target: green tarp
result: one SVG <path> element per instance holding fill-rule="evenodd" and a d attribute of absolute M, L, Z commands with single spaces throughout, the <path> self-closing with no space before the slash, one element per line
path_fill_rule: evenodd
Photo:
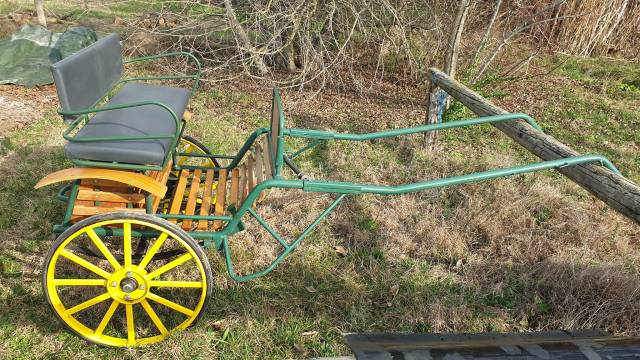
<path fill-rule="evenodd" d="M 54 33 L 40 26 L 30 25 L 24 25 L 9 38 L 0 40 L 0 84 L 15 84 L 29 86 L 51 84 L 53 80 L 50 69 L 50 65 L 98 40 L 97 34 L 93 30 L 83 27 L 71 27 L 62 33 Z"/>

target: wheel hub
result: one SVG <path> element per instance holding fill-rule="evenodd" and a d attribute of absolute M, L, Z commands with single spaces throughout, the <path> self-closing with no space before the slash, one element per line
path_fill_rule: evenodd
<path fill-rule="evenodd" d="M 147 277 L 146 271 L 134 266 L 127 268 L 121 268 L 113 273 L 107 282 L 107 291 L 114 300 L 124 304 L 131 304 L 139 302 L 147 296 L 149 287 L 149 281 Z"/>
<path fill-rule="evenodd" d="M 138 288 L 138 283 L 135 278 L 131 277 L 126 277 L 120 282 L 120 286 L 121 290 L 127 293 L 131 293 L 132 292 Z"/>

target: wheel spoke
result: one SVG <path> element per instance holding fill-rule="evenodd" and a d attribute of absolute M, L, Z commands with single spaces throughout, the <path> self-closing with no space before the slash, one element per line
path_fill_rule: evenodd
<path fill-rule="evenodd" d="M 91 271 L 100 276 L 107 279 L 110 275 L 109 273 L 95 265 L 84 259 L 65 249 L 60 252 L 60 255 Z"/>
<path fill-rule="evenodd" d="M 109 251 L 104 243 L 97 235 L 93 229 L 90 228 L 85 231 L 89 237 L 95 245 L 115 270 L 118 270 L 121 266 L 110 251 Z"/>
<path fill-rule="evenodd" d="M 168 331 L 160 319 L 146 299 L 141 300 L 141 304 L 144 309 L 150 318 L 156 326 L 162 335 L 167 335 Z"/>
<path fill-rule="evenodd" d="M 102 286 L 106 285 L 106 279 L 72 279 L 69 278 L 65 279 L 53 279 L 53 286 Z"/>
<path fill-rule="evenodd" d="M 193 145 L 189 144 L 187 144 L 187 147 L 181 152 L 186 153 L 191 153 L 193 148 Z M 177 161 L 178 165 L 182 165 L 187 159 L 189 157 L 185 156 L 181 156 Z"/>
<path fill-rule="evenodd" d="M 197 281 L 171 281 L 173 280 L 167 281 L 156 280 L 150 282 L 150 287 L 163 287 L 186 288 L 202 288 L 204 283 Z"/>
<path fill-rule="evenodd" d="M 119 305 L 118 301 L 113 300 L 111 304 L 94 333 L 95 335 L 99 336 L 102 334 L 106 327 L 109 323 L 113 315 L 117 309 Z"/>
<path fill-rule="evenodd" d="M 133 305 L 131 304 L 126 304 L 125 308 L 126 310 L 127 332 L 127 336 L 128 344 L 132 346 L 135 342 L 135 330 L 133 312 Z"/>
<path fill-rule="evenodd" d="M 191 259 L 192 259 L 192 255 L 189 253 L 187 253 L 166 264 L 152 272 L 147 275 L 148 279 L 153 279 L 166 272 L 178 266 Z"/>
<path fill-rule="evenodd" d="M 86 301 L 66 310 L 65 313 L 67 315 L 71 315 L 78 312 L 83 310 L 100 303 L 110 298 L 110 295 L 107 293 L 105 293 L 100 295 Z"/>
<path fill-rule="evenodd" d="M 162 233 L 157 239 L 152 246 L 145 255 L 138 265 L 141 268 L 145 268 L 162 245 L 165 241 L 167 239 L 168 235 L 167 233 Z"/>
<path fill-rule="evenodd" d="M 153 293 L 149 292 L 147 295 L 148 298 L 163 305 L 183 314 L 189 316 L 193 315 L 194 311 L 180 305 L 174 302 Z"/>
<path fill-rule="evenodd" d="M 132 248 L 131 223 L 126 221 L 123 225 L 123 230 L 124 234 L 123 239 L 124 245 L 123 243 L 124 255 L 124 266 L 128 268 L 132 263 Z"/>

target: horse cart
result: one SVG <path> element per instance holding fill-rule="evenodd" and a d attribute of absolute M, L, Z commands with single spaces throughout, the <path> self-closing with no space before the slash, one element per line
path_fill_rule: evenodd
<path fill-rule="evenodd" d="M 213 247 L 222 254 L 229 276 L 236 281 L 246 281 L 270 272 L 346 197 L 363 193 L 394 195 L 594 162 L 618 172 L 606 158 L 596 155 L 580 156 L 394 186 L 307 179 L 295 163 L 295 158 L 323 141 L 362 141 L 507 121 L 525 121 L 539 129 L 533 118 L 521 113 L 484 117 L 364 134 L 351 134 L 287 127 L 279 91 L 273 90 L 270 127 L 258 129 L 251 133 L 237 153 L 230 155 L 213 154 L 198 141 L 185 135 L 190 116 L 186 109 L 200 79 L 200 64 L 192 54 L 170 53 L 123 61 L 118 35 L 112 34 L 52 66 L 60 106 L 59 113 L 70 126 L 64 133 L 66 155 L 75 166 L 49 174 L 37 183 L 36 188 L 54 184 L 62 185 L 56 197 L 66 204 L 63 219 L 52 228 L 57 237 L 46 257 L 42 274 L 43 292 L 54 313 L 65 327 L 84 339 L 103 345 L 126 347 L 156 343 L 194 323 L 203 313 L 212 290 L 212 271 L 203 248 Z M 286 240 L 256 212 L 270 190 L 276 188 L 331 194 L 333 201 L 315 220 L 294 239 Z M 240 274 L 234 270 L 234 258 L 229 244 L 235 234 L 245 230 L 244 217 L 252 217 L 281 245 L 282 250 L 269 266 L 254 273 Z M 192 74 L 157 77 L 123 77 L 124 66 L 129 63 L 151 61 L 172 56 L 186 57 L 191 63 Z M 157 85 L 147 80 L 177 80 L 193 81 L 191 89 Z M 284 151 L 287 138 L 305 138 L 307 145 L 297 150 Z"/>

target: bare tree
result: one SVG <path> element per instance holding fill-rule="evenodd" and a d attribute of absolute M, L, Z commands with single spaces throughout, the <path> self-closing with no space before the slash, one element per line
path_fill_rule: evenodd
<path fill-rule="evenodd" d="M 237 19 L 235 11 L 230 0 L 224 0 L 224 4 L 226 11 L 226 15 L 231 29 L 235 35 L 238 46 L 249 54 L 260 75 L 264 75 L 268 73 L 268 69 L 263 60 L 262 59 L 262 55 L 258 53 L 251 43 L 251 42 L 245 30 Z"/>
<path fill-rule="evenodd" d="M 500 41 L 494 48 L 490 55 L 486 57 L 471 82 L 473 84 L 477 83 L 483 76 L 489 67 L 500 53 L 506 47 L 516 39 L 522 35 L 525 34 L 533 28 L 542 24 L 555 21 L 559 19 L 581 16 L 579 15 L 575 15 L 557 16 L 549 15 L 549 12 L 552 12 L 558 7 L 566 2 L 566 0 L 556 0 L 551 4 L 541 9 L 525 19 L 521 23 L 514 27 L 509 31 L 505 30 Z"/>
<path fill-rule="evenodd" d="M 35 6 L 37 17 L 38 23 L 43 26 L 45 27 L 47 26 L 45 13 L 44 10 L 44 1 L 42 0 L 35 0 Z"/>
<path fill-rule="evenodd" d="M 470 68 L 475 68 L 478 59 L 480 55 L 484 49 L 490 37 L 493 28 L 499 13 L 500 8 L 503 0 L 496 0 L 496 2 L 493 10 L 492 15 L 484 35 L 481 41 L 478 45 L 475 52 L 470 64 Z"/>
<path fill-rule="evenodd" d="M 448 75 L 455 77 L 457 68 L 458 56 L 461 38 L 462 33 L 471 3 L 471 0 L 459 0 L 454 22 L 451 29 L 449 40 L 445 57 L 444 72 Z M 431 84 L 430 88 L 427 114 L 426 115 L 426 124 L 436 124 L 439 122 L 443 112 L 448 108 L 449 104 L 448 95 L 441 89 Z M 434 148 L 436 143 L 437 135 L 437 131 L 425 132 L 425 146 L 430 149 Z"/>

